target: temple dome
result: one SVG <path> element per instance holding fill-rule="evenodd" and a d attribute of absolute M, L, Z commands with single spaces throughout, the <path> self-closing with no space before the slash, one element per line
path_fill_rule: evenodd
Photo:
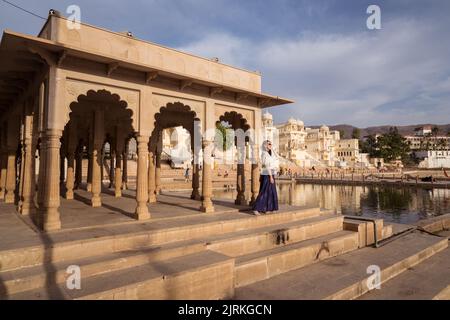
<path fill-rule="evenodd" d="M 267 112 L 263 114 L 263 120 L 273 120 L 273 118 L 272 114 L 271 114 L 268 112 Z"/>
<path fill-rule="evenodd" d="M 324 125 L 319 129 L 322 131 L 329 131 L 329 127 L 328 127 L 325 125 Z"/>
<path fill-rule="evenodd" d="M 295 119 L 291 117 L 288 121 L 288 124 L 295 124 L 296 125 L 297 124 L 297 120 L 295 120 Z"/>

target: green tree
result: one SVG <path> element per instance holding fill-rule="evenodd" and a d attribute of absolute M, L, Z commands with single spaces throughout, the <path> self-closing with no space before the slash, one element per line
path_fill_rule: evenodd
<path fill-rule="evenodd" d="M 218 122 L 216 125 L 215 143 L 215 147 L 220 150 L 226 151 L 230 149 L 234 142 L 233 140 L 234 138 L 233 130 L 231 130 L 231 125 L 225 122 Z"/>
<path fill-rule="evenodd" d="M 375 135 L 369 135 L 366 140 L 361 143 L 361 151 L 364 153 L 368 153 L 371 157 L 378 158 L 376 157 L 381 157 L 378 144 L 377 139 Z"/>
<path fill-rule="evenodd" d="M 345 130 L 341 130 L 343 129 L 339 130 L 340 136 L 341 139 L 345 139 Z"/>
<path fill-rule="evenodd" d="M 386 161 L 389 162 L 396 160 L 402 160 L 404 161 L 408 159 L 410 151 L 410 147 L 406 139 L 401 135 L 399 133 L 397 128 L 393 127 L 386 133 L 379 137 L 377 143 L 381 157 Z"/>
<path fill-rule="evenodd" d="M 352 139 L 358 139 L 358 141 L 361 137 L 361 130 L 358 128 L 354 128 L 352 132 Z"/>
<path fill-rule="evenodd" d="M 435 137 L 437 137 L 439 133 L 440 129 L 436 126 L 435 125 L 432 129 L 432 135 Z"/>

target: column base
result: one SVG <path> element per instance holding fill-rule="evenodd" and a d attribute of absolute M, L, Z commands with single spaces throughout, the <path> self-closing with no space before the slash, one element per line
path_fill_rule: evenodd
<path fill-rule="evenodd" d="M 41 221 L 43 221 L 41 226 L 42 230 L 47 232 L 50 231 L 60 230 L 61 228 L 61 222 L 59 218 L 60 214 L 58 210 L 54 209 L 48 212 L 45 212 L 42 214 L 43 218 Z M 53 219 L 48 219 L 49 216 L 53 217 L 51 218 Z"/>
<path fill-rule="evenodd" d="M 155 194 L 151 195 L 149 195 L 149 201 L 147 202 L 151 203 L 155 203 L 157 202 L 157 198 Z"/>
<path fill-rule="evenodd" d="M 212 201 L 208 200 L 210 201 L 204 201 L 201 206 L 200 209 L 203 213 L 208 213 L 206 214 L 214 213 L 215 211 L 215 209 L 213 205 Z"/>
<path fill-rule="evenodd" d="M 139 207 L 139 205 L 136 209 L 136 211 L 134 214 L 134 219 L 141 221 L 142 220 L 147 220 L 151 218 L 151 216 L 148 210 L 148 208 L 145 204 L 145 206 Z"/>
<path fill-rule="evenodd" d="M 191 199 L 194 200 L 200 201 L 202 197 L 201 196 L 198 190 L 197 191 L 193 191 L 191 195 Z"/>
<path fill-rule="evenodd" d="M 128 188 L 127 189 L 127 185 L 124 181 L 122 184 L 122 190 L 127 190 Z"/>
<path fill-rule="evenodd" d="M 0 191 L 0 200 L 4 200 L 5 196 L 5 192 L 3 191 L 4 190 Z"/>
<path fill-rule="evenodd" d="M 65 197 L 66 200 L 74 200 L 74 192 L 72 191 L 67 191 Z"/>
<path fill-rule="evenodd" d="M 245 206 L 249 204 L 249 203 L 246 198 L 245 200 L 245 195 L 238 195 L 237 199 L 235 200 L 235 204 L 238 205 Z"/>
<path fill-rule="evenodd" d="M 119 190 L 115 190 L 115 197 L 117 198 L 121 198 L 122 196 L 122 191 L 120 188 Z"/>
<path fill-rule="evenodd" d="M 95 196 L 91 198 L 91 207 L 95 208 L 97 207 L 101 207 L 102 205 L 101 198 L 99 196 Z"/>
<path fill-rule="evenodd" d="M 42 226 L 43 231 L 49 232 L 47 231 L 53 231 L 60 230 L 61 228 L 61 223 L 60 221 L 58 222 L 44 223 L 43 228 Z"/>
<path fill-rule="evenodd" d="M 92 192 L 92 184 L 91 183 L 87 183 L 86 190 L 86 191 L 91 192 Z"/>
<path fill-rule="evenodd" d="M 32 214 L 36 212 L 36 208 L 35 208 L 33 203 L 30 203 L 24 202 L 21 206 L 19 210 L 19 213 L 22 215 L 28 215 Z"/>
<path fill-rule="evenodd" d="M 15 203 L 15 194 L 10 192 L 7 192 L 4 198 L 5 199 L 5 203 L 7 204 L 11 204 Z"/>

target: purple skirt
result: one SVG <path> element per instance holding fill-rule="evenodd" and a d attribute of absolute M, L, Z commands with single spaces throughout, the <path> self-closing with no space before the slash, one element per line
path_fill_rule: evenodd
<path fill-rule="evenodd" d="M 278 199 L 276 187 L 276 183 L 270 183 L 270 175 L 260 175 L 260 187 L 258 196 L 255 202 L 252 207 L 253 211 L 263 212 L 278 211 Z"/>

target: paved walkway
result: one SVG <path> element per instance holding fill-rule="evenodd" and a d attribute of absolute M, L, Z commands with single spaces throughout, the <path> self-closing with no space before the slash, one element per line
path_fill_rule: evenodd
<path fill-rule="evenodd" d="M 125 190 L 123 198 L 115 198 L 111 192 L 102 193 L 103 206 L 99 208 L 92 208 L 89 204 L 90 194 L 83 190 L 76 190 L 75 200 L 68 201 L 62 198 L 60 207 L 62 226 L 61 230 L 49 233 L 42 233 L 37 230 L 29 217 L 17 215 L 15 206 L 0 202 L 0 250 L 5 250 L 45 244 L 51 244 L 64 241 L 72 241 L 124 234 L 178 227 L 234 219 L 240 219 L 250 214 L 249 207 L 245 206 L 236 206 L 231 199 L 213 199 L 214 205 L 216 210 L 214 214 L 205 214 L 199 211 L 200 201 L 190 200 L 190 193 L 182 192 L 166 192 L 158 196 L 158 202 L 148 206 L 153 218 L 146 221 L 137 221 L 128 216 L 135 211 L 136 203 L 133 190 Z M 279 207 L 281 211 L 298 209 L 300 207 L 291 207 L 283 205 Z"/>

